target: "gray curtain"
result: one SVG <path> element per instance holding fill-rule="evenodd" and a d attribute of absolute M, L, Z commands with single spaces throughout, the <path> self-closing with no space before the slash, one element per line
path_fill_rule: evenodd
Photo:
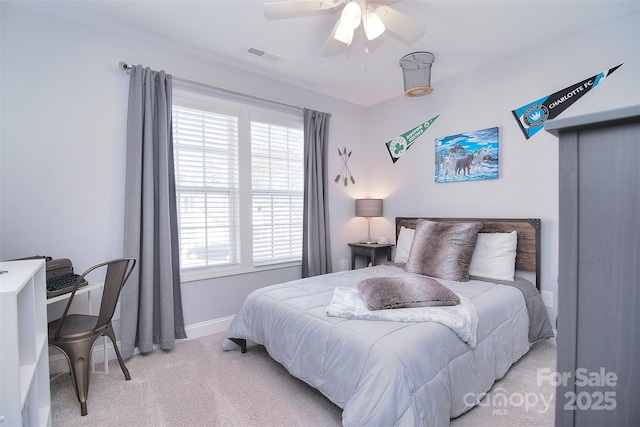
<path fill-rule="evenodd" d="M 331 260 L 328 195 L 328 137 L 330 114 L 304 108 L 304 193 L 303 226 L 302 277 L 309 277 L 332 272 Z"/>
<path fill-rule="evenodd" d="M 185 338 L 179 271 L 179 249 L 172 134 L 172 78 L 163 71 L 157 72 L 139 65 L 131 68 L 130 77 L 128 112 L 124 237 L 124 256 L 137 258 L 138 266 L 123 288 L 121 300 L 121 350 L 125 358 L 131 357 L 136 346 L 143 353 L 152 351 L 155 343 L 162 349 L 172 349 L 177 338 Z"/>

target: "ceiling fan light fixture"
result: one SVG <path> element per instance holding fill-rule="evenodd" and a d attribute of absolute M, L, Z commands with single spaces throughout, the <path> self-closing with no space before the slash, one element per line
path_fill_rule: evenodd
<path fill-rule="evenodd" d="M 346 25 L 341 21 L 335 32 L 334 37 L 337 40 L 348 45 L 350 45 L 353 39 L 354 29 Z"/>
<path fill-rule="evenodd" d="M 381 19 L 372 9 L 368 8 L 365 12 L 362 18 L 364 29 L 368 40 L 373 40 L 383 34 L 385 30 L 385 27 Z"/>
<path fill-rule="evenodd" d="M 351 1 L 347 3 L 343 9 L 340 20 L 342 25 L 344 25 L 354 30 L 359 26 L 362 14 L 361 7 L 357 1 Z"/>

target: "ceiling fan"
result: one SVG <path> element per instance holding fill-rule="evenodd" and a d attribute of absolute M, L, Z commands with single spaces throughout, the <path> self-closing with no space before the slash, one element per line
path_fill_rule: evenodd
<path fill-rule="evenodd" d="M 385 0 L 373 0 L 369 1 L 357 0 L 304 0 L 302 1 L 290 1 L 270 2 L 264 3 L 264 11 L 266 16 L 275 18 L 288 17 L 318 13 L 334 13 L 342 9 L 341 14 L 324 46 L 323 53 L 332 53 L 345 46 L 351 45 L 355 33 L 361 22 L 367 40 L 374 40 L 387 31 L 395 34 L 405 42 L 410 44 L 418 39 L 424 33 L 424 26 L 416 20 L 385 5 L 374 7 L 369 4 L 381 3 Z M 368 52 L 368 47 L 365 47 L 365 52 Z"/>

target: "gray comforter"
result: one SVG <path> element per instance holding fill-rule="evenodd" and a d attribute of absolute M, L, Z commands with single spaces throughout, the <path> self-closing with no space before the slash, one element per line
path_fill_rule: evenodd
<path fill-rule="evenodd" d="M 394 265 L 378 266 L 308 278 L 262 288 L 249 295 L 226 333 L 227 338 L 245 339 L 265 346 L 271 357 L 286 367 L 291 374 L 316 388 L 343 410 L 343 426 L 442 426 L 476 405 L 482 394 L 490 389 L 495 380 L 501 378 L 513 363 L 528 352 L 530 341 L 536 341 L 551 333 L 548 328 L 531 323 L 529 313 L 539 311 L 540 298 L 529 298 L 531 307 L 527 307 L 523 293 L 515 287 L 476 280 L 465 282 L 440 281 L 456 293 L 470 300 L 476 308 L 478 319 L 476 334 L 477 344 L 473 349 L 446 326 L 433 322 L 404 322 L 357 320 L 325 316 L 325 310 L 331 301 L 336 287 L 354 286 L 362 279 L 378 276 L 406 276 L 411 274 Z M 238 345 L 225 338 L 222 345 L 225 350 L 237 349 Z"/>

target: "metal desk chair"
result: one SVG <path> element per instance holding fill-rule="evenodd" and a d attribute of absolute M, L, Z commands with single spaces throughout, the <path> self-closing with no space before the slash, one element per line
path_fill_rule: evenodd
<path fill-rule="evenodd" d="M 68 361 L 77 397 L 81 405 L 81 416 L 87 415 L 87 407 L 86 403 L 88 392 L 92 349 L 96 341 L 103 336 L 108 336 L 112 341 L 118 361 L 126 379 L 130 381 L 130 376 L 119 351 L 111 322 L 121 290 L 136 264 L 136 260 L 131 258 L 121 258 L 96 265 L 88 269 L 78 278 L 61 318 L 48 324 L 48 333 L 49 345 L 55 347 L 63 353 Z M 87 274 L 99 268 L 106 266 L 106 271 L 102 299 L 98 316 L 94 316 L 78 314 L 67 314 L 79 285 Z"/>

